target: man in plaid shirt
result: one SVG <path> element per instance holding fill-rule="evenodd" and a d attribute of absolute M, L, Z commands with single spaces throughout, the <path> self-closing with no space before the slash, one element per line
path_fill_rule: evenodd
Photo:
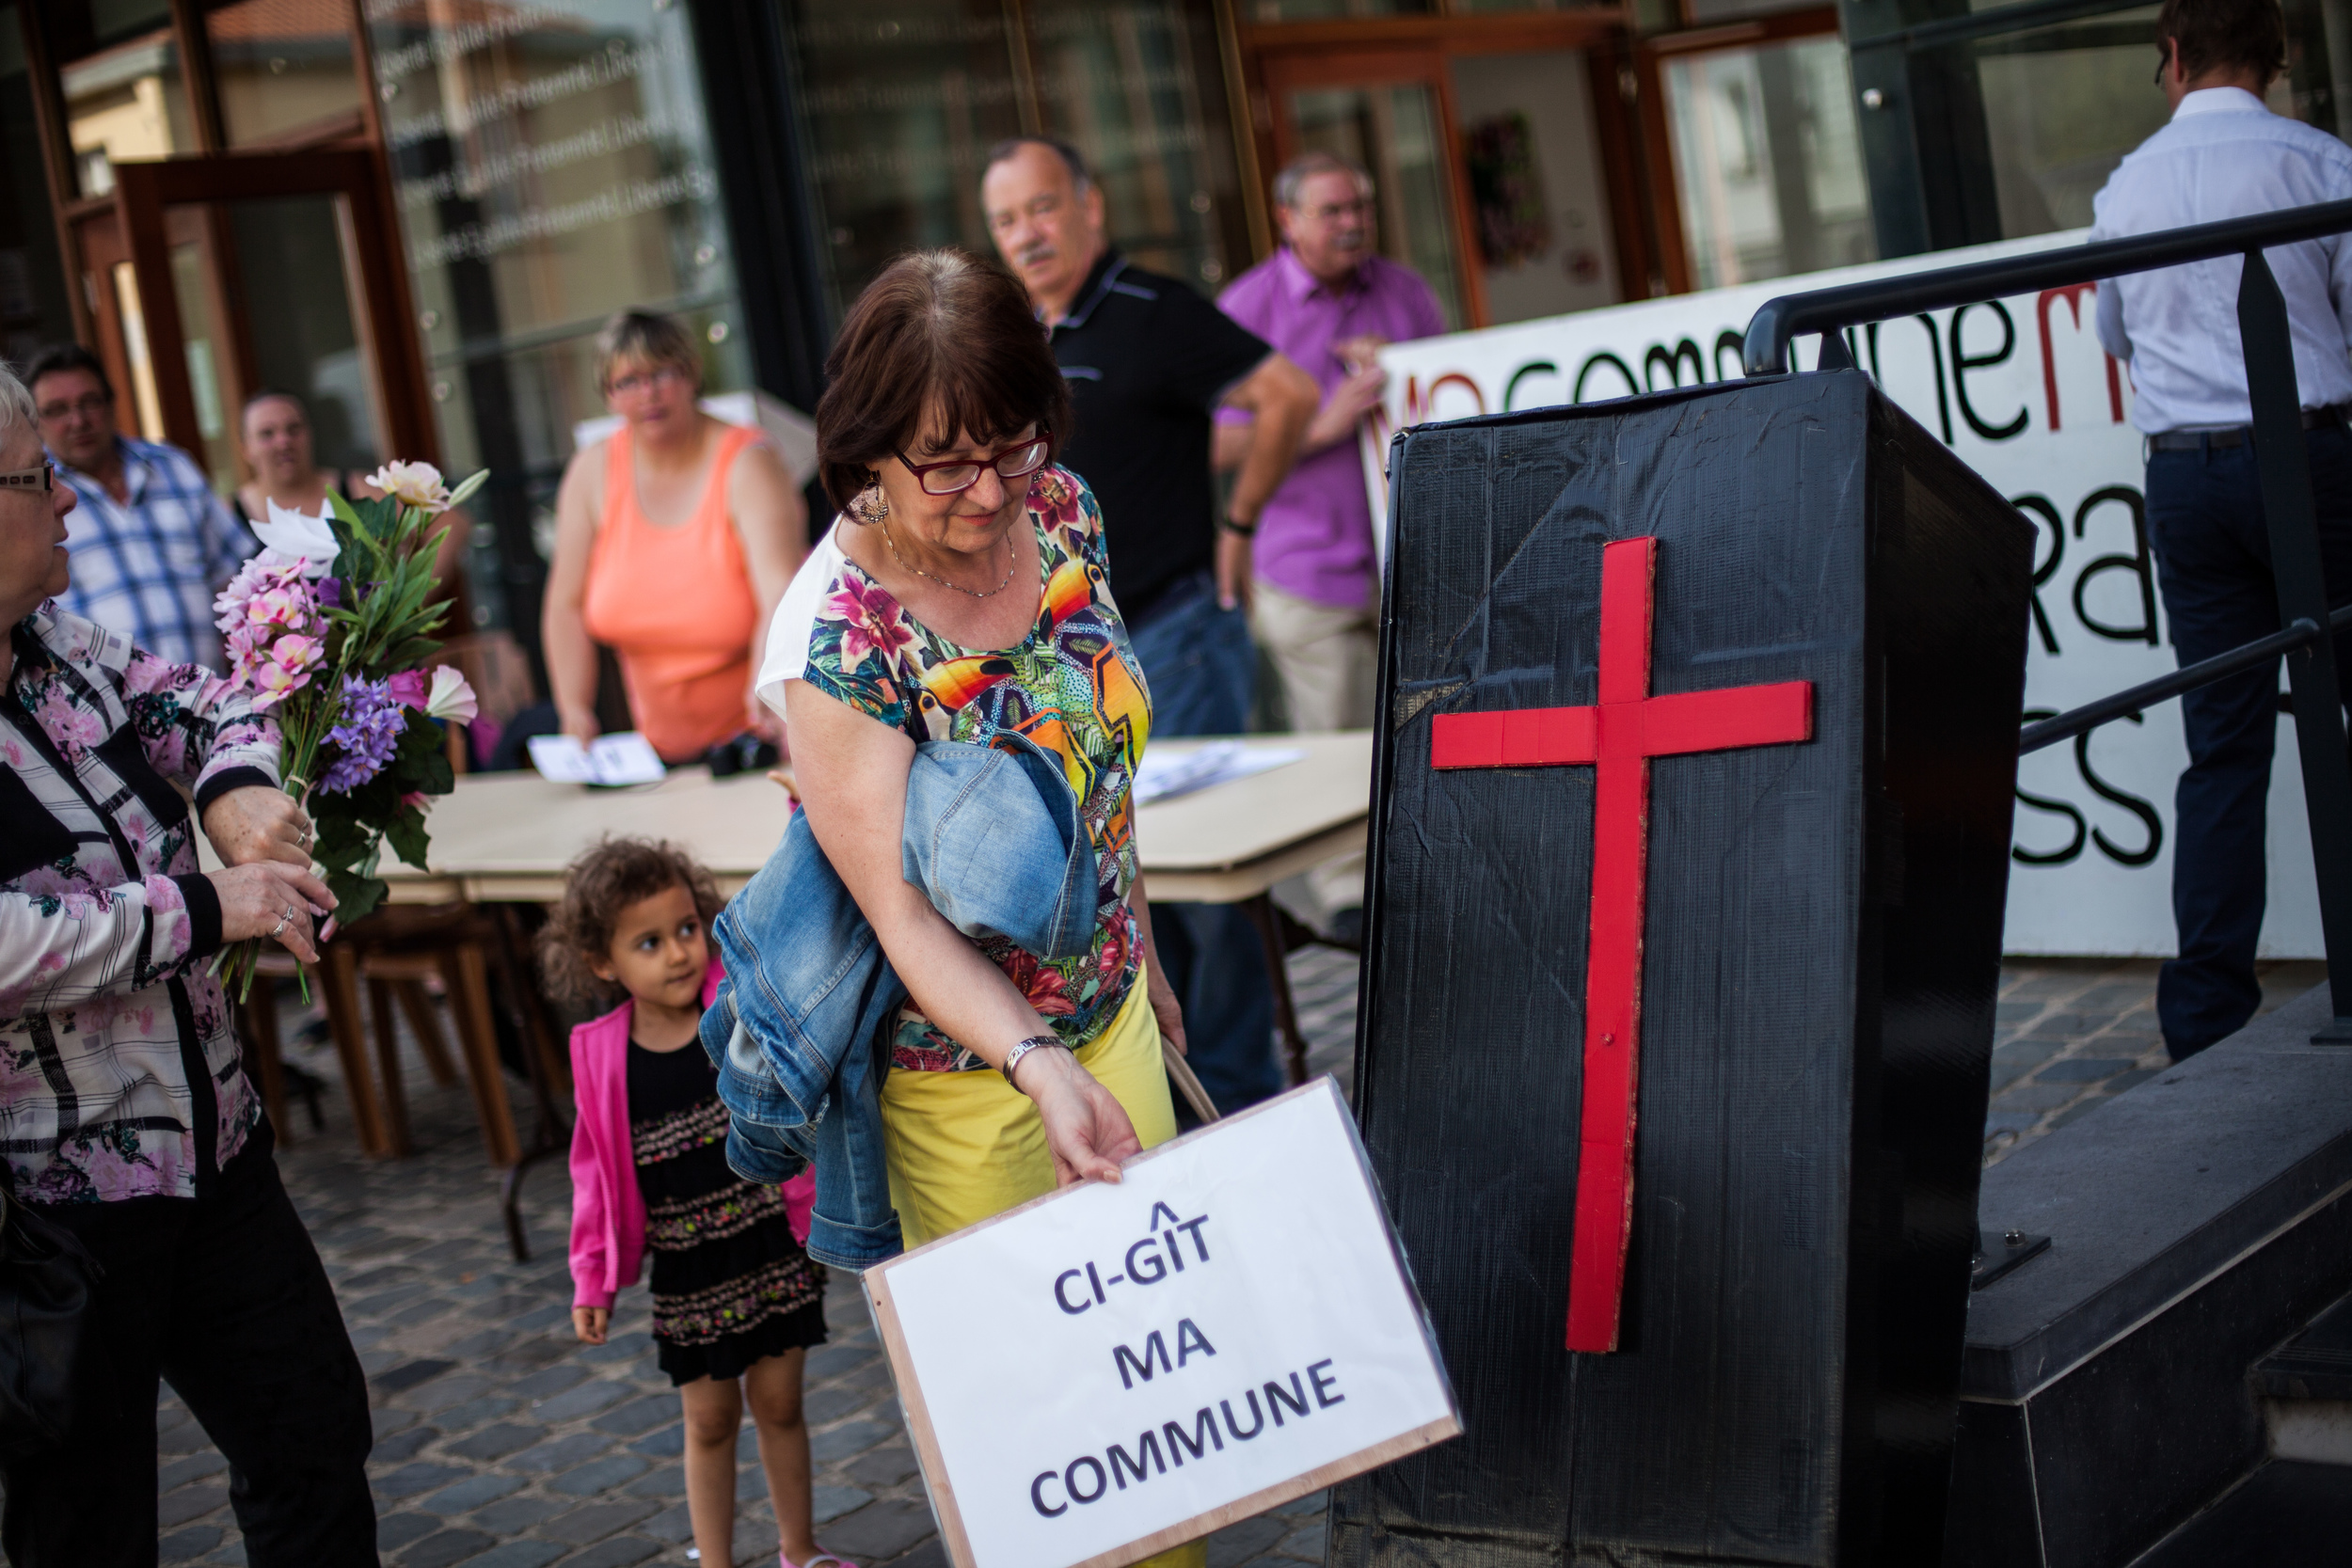
<path fill-rule="evenodd" d="M 187 453 L 175 447 L 121 436 L 116 427 L 114 392 L 99 358 L 76 344 L 46 350 L 34 359 L 24 379 L 34 393 L 42 437 L 59 474 L 80 499 L 69 525 L 72 587 L 58 598 L 60 608 L 128 635 L 133 642 L 168 664 L 192 663 L 218 669 L 222 654 L 212 601 L 258 545 L 208 486 L 204 473 Z"/>

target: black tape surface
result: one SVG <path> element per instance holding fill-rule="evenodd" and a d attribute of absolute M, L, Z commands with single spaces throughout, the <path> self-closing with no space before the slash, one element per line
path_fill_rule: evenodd
<path fill-rule="evenodd" d="M 1332 1564 L 1931 1563 L 1940 1545 L 1973 1238 L 2025 659 L 2033 532 L 2001 498 L 1852 372 L 1796 376 L 1416 430 L 1397 449 L 1358 1095 L 1365 1137 L 1463 1401 L 1467 1436 L 1341 1489 Z M 1645 533 L 1658 537 L 1652 691 L 1661 694 L 1801 679 L 1814 683 L 1815 739 L 1653 762 L 1634 1215 L 1620 1353 L 1573 1356 L 1563 1348 L 1575 1180 L 1595 769 L 1589 767 L 1432 771 L 1432 714 L 1594 704 L 1601 546 Z"/>

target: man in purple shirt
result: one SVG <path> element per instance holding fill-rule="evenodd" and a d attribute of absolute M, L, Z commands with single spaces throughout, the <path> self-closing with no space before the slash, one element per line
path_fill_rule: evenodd
<path fill-rule="evenodd" d="M 1218 297 L 1222 309 L 1314 376 L 1323 398 L 1299 444 L 1297 465 L 1263 508 L 1256 537 L 1251 631 L 1275 666 L 1293 729 L 1305 733 L 1370 727 L 1374 719 L 1378 591 L 1370 511 L 1357 441 L 1359 422 L 1379 402 L 1386 377 L 1374 357 L 1382 345 L 1446 331 L 1438 301 L 1420 276 L 1374 249 L 1373 186 L 1364 170 L 1328 153 L 1310 152 L 1284 166 L 1273 185 L 1277 217 L 1285 244 L 1270 259 L 1239 276 Z M 1321 867 L 1309 880 L 1333 935 L 1351 938 L 1360 929 L 1362 859 L 1355 855 Z M 1250 414 L 1230 407 L 1219 410 L 1214 455 L 1220 471 L 1239 466 L 1250 448 L 1254 428 Z"/>

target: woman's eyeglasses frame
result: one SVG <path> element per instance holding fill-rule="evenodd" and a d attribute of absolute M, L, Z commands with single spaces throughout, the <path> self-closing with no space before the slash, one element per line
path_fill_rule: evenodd
<path fill-rule="evenodd" d="M 0 472 L 0 490 L 22 490 L 46 493 L 54 491 L 56 485 L 56 471 L 53 464 L 44 461 L 39 467 L 11 471 Z"/>
<path fill-rule="evenodd" d="M 643 372 L 633 372 L 607 382 L 602 391 L 609 400 L 633 397 L 664 385 L 692 380 L 691 372 L 680 366 L 664 362 Z"/>
<path fill-rule="evenodd" d="M 893 454 L 916 477 L 925 494 L 935 496 L 949 496 L 962 493 L 977 483 L 983 469 L 993 467 L 1001 479 L 1024 478 L 1044 466 L 1051 451 L 1051 432 L 1041 427 L 1036 435 L 996 451 L 975 458 L 962 458 L 919 465 L 894 449 Z M 934 485 L 932 473 L 968 468 L 972 475 L 961 483 Z M 1009 469 L 1003 466 L 1007 460 L 1035 448 L 1035 459 L 1020 468 Z"/>

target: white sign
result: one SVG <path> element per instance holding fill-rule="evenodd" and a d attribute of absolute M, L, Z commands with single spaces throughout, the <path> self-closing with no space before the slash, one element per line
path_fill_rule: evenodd
<path fill-rule="evenodd" d="M 1137 1157 L 1116 1186 L 1091 1183 L 1063 1190 L 866 1271 L 864 1276 L 946 1543 L 957 1568 L 1108 1568 L 1136 1561 L 1460 1433 L 1458 1410 L 1343 1101 L 1327 1076 Z"/>
<path fill-rule="evenodd" d="M 2090 283 L 1881 324 L 1852 334 L 1855 359 L 1895 401 L 2025 512 L 2040 531 L 2026 700 L 2038 716 L 2067 709 L 2172 671 L 2144 520 L 2141 436 L 2127 422 L 2134 394 L 2128 372 L 2101 350 L 2092 330 L 2096 288 Z M 1386 517 L 1385 464 L 1390 431 L 1430 420 L 1597 400 L 1740 376 L 1743 331 L 1757 307 L 1774 295 L 2081 244 L 2083 230 L 1754 284 L 1395 345 L 1381 356 L 1391 381 L 1362 444 L 1375 517 Z M 2011 954 L 2156 956 L 2175 951 L 2169 899 L 2174 787 L 2186 758 L 2177 700 L 2022 759 L 2004 948 Z M 2283 732 L 2269 800 L 2269 902 L 2259 952 L 2267 958 L 2323 955 L 2299 771 L 2291 728 Z M 1818 339 L 1797 344 L 1804 368 L 1815 362 Z"/>

